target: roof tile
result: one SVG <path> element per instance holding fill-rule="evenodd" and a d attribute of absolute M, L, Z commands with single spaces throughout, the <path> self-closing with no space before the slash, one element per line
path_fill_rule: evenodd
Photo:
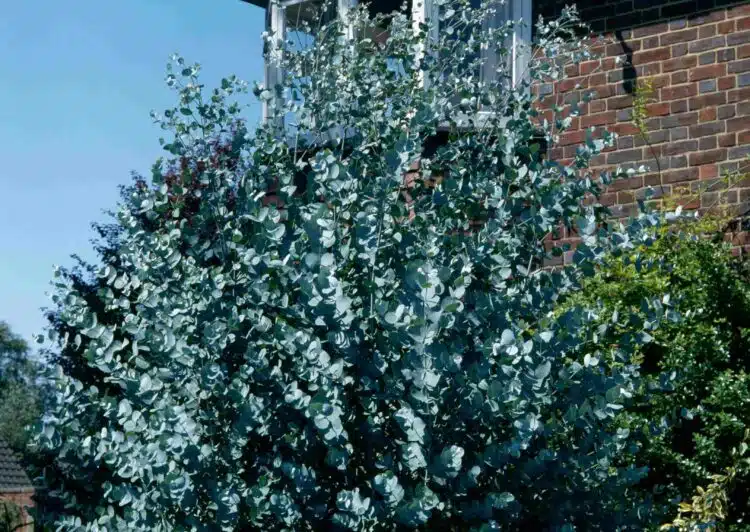
<path fill-rule="evenodd" d="M 15 491 L 21 489 L 28 489 L 33 487 L 28 477 L 22 468 L 19 461 L 13 452 L 3 440 L 0 440 L 0 494 L 4 491 Z"/>

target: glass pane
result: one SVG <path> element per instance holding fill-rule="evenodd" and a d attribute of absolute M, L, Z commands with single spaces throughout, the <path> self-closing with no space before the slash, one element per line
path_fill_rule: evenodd
<path fill-rule="evenodd" d="M 331 2 L 324 3 L 318 0 L 311 0 L 297 3 L 288 2 L 284 10 L 285 14 L 286 36 L 287 40 L 291 42 L 294 49 L 301 50 L 311 47 L 315 41 L 315 35 L 324 25 L 333 21 L 336 15 L 335 4 Z"/>
<path fill-rule="evenodd" d="M 316 37 L 324 26 L 335 20 L 336 14 L 336 1 L 310 0 L 300 2 L 296 0 L 291 0 L 282 4 L 284 11 L 285 37 L 291 52 L 298 52 L 309 50 L 315 46 Z M 304 99 L 299 88 L 308 84 L 310 80 L 308 68 L 312 63 L 303 64 L 302 76 L 297 75 L 288 90 L 287 96 L 299 104 L 303 103 Z M 294 113 L 287 113 L 283 120 L 288 134 L 294 135 L 297 129 L 297 118 Z"/>
<path fill-rule="evenodd" d="M 499 1 L 495 0 L 495 12 L 491 19 L 486 21 L 485 30 L 489 28 L 497 28 L 503 25 L 507 21 L 512 18 L 512 5 L 515 3 L 511 0 L 507 0 L 501 5 Z M 477 73 L 482 80 L 487 80 L 494 77 L 497 66 L 497 58 L 495 53 L 491 50 L 485 50 L 481 52 L 482 59 L 481 66 Z M 451 30 L 451 36 L 457 39 L 468 40 L 474 28 L 460 27 L 458 22 L 454 22 Z M 475 9 L 479 9 L 482 6 L 483 0 L 470 0 L 470 6 Z M 467 58 L 468 62 L 476 59 L 476 54 Z M 440 31 L 445 31 L 445 28 L 440 28 Z"/>

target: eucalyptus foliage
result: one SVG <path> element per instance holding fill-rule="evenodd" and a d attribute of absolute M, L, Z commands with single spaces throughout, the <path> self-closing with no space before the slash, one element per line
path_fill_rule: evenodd
<path fill-rule="evenodd" d="M 475 10 L 462 3 L 443 4 L 439 35 L 413 28 L 405 12 L 390 17 L 388 41 L 370 39 L 372 23 L 361 8 L 350 14 L 348 27 L 337 21 L 321 29 L 312 48 L 268 47 L 288 71 L 283 86 L 254 89 L 270 105 L 271 119 L 251 135 L 244 127 L 236 97 L 245 87 L 231 77 L 209 93 L 198 82 L 198 69 L 177 58 L 167 80 L 178 92 L 179 104 L 158 119 L 171 136 L 164 146 L 182 164 L 179 181 L 164 178 L 169 162 L 156 164 L 149 185 L 129 188 L 117 216 L 116 247 L 105 255 L 94 306 L 62 272 L 56 283 L 57 318 L 65 327 L 58 346 L 97 378 L 79 379 L 61 370 L 57 406 L 36 434 L 35 449 L 47 457 L 45 498 L 57 510 L 53 520 L 59 530 L 510 530 L 639 528 L 649 515 L 649 502 L 628 495 L 644 471 L 617 465 L 617 457 L 632 450 L 629 434 L 611 423 L 638 385 L 638 370 L 628 355 L 658 325 L 665 308 L 647 302 L 624 334 L 592 325 L 596 312 L 580 305 L 559 316 L 551 311 L 561 296 L 575 289 L 604 257 L 648 242 L 657 219 L 644 213 L 627 225 L 605 225 L 605 210 L 589 201 L 613 175 L 592 176 L 586 169 L 589 160 L 614 142 L 612 134 L 592 132 L 569 167 L 545 159 L 537 141 L 541 135 L 552 146 L 576 113 L 575 107 L 549 121 L 538 111 L 529 84 L 562 79 L 567 64 L 592 57 L 584 41 L 577 38 L 575 12 L 567 10 L 561 21 L 538 26 L 539 43 L 525 82 L 511 87 L 507 63 L 499 60 L 496 80 L 480 79 L 481 49 L 509 56 L 505 44 L 514 24 L 488 31 L 481 23 L 493 6 Z M 582 236 L 572 267 L 553 272 L 541 266 L 549 254 L 542 241 L 564 224 Z M 590 341 L 609 335 L 619 367 L 606 366 L 589 357 L 571 363 Z M 444 129 L 450 133 L 440 147 L 425 156 L 422 146 Z M 420 157 L 419 179 L 403 179 Z"/>

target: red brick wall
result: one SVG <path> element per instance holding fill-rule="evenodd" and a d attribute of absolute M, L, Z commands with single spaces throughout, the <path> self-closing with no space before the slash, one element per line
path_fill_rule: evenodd
<path fill-rule="evenodd" d="M 33 496 L 33 492 L 4 492 L 0 494 L 0 500 L 4 500 L 9 501 L 23 509 L 28 507 L 29 508 L 34 507 Z M 27 526 L 24 527 L 17 530 L 17 532 L 33 532 L 34 528 L 33 524 L 33 520 L 24 509 L 23 513 Z"/>
<path fill-rule="evenodd" d="M 582 115 L 574 120 L 572 129 L 561 136 L 560 145 L 550 151 L 550 156 L 565 162 L 574 156 L 576 147 L 584 140 L 587 127 L 604 127 L 619 134 L 616 148 L 593 160 L 594 169 L 647 165 L 652 173 L 615 182 L 603 195 L 602 202 L 611 207 L 615 216 L 626 216 L 636 211 L 636 200 L 645 198 L 647 187 L 653 187 L 654 200 L 682 189 L 695 190 L 716 182 L 726 172 L 750 167 L 744 160 L 750 153 L 750 1 L 700 0 L 675 1 L 661 0 L 587 0 L 578 4 L 582 18 L 596 30 L 605 31 L 605 43 L 595 49 L 600 59 L 570 67 L 570 78 L 554 85 L 540 87 L 548 102 L 563 104 L 580 101 L 583 92 L 594 91 L 598 94 L 592 101 L 579 105 Z M 688 208 L 705 208 L 721 200 L 743 214 L 750 199 L 749 180 L 718 197 L 719 192 L 702 193 L 702 204 L 691 203 Z M 633 88 L 648 78 L 653 86 L 652 101 L 646 106 L 648 135 L 646 143 L 633 122 Z M 551 17 L 562 2 L 541 0 L 536 13 Z"/>

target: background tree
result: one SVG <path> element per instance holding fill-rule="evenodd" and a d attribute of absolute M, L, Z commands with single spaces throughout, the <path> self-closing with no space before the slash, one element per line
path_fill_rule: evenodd
<path fill-rule="evenodd" d="M 629 356 L 660 322 L 665 306 L 644 301 L 645 313 L 633 314 L 627 332 L 593 326 L 596 303 L 554 315 L 554 306 L 614 250 L 632 250 L 650 239 L 657 218 L 646 214 L 626 226 L 605 224 L 606 210 L 585 201 L 613 176 L 591 176 L 587 161 L 615 142 L 613 135 L 592 133 L 570 167 L 546 160 L 536 148 L 540 131 L 552 145 L 570 121 L 566 115 L 550 122 L 538 114 L 529 86 L 510 87 L 506 61 L 499 61 L 496 80 L 479 79 L 480 50 L 488 47 L 504 57 L 512 25 L 491 31 L 482 24 L 494 6 L 472 10 L 465 1 L 447 5 L 437 42 L 400 12 L 391 17 L 388 41 L 348 40 L 340 22 L 324 27 L 312 49 L 284 51 L 285 87 L 295 98 L 273 99 L 284 87 L 258 88 L 255 94 L 271 103 L 272 119 L 252 136 L 245 133 L 234 96 L 244 86 L 230 78 L 207 96 L 193 67 L 178 58 L 167 82 L 178 89 L 179 104 L 159 119 L 173 136 L 166 145 L 182 175 L 175 186 L 158 164 L 150 181 L 125 190 L 112 245 L 88 293 L 61 274 L 55 297 L 59 350 L 77 365 L 61 369 L 55 407 L 34 438 L 48 512 L 42 517 L 60 529 L 170 530 L 479 529 L 642 529 L 652 516 L 651 501 L 631 496 L 644 471 L 618 462 L 633 449 L 631 435 L 613 422 L 639 385 L 638 369 Z M 585 42 L 576 38 L 575 13 L 568 9 L 562 21 L 538 28 L 540 53 L 524 83 L 560 80 L 568 63 L 591 58 Z M 561 225 L 575 226 L 583 238 L 572 268 L 554 272 L 537 268 L 548 255 L 542 239 Z M 617 366 L 600 365 L 582 355 L 590 340 L 608 335 Z M 421 156 L 425 141 L 447 126 L 452 135 L 428 160 Z M 404 175 L 421 157 L 421 179 L 412 182 L 413 206 L 403 201 Z M 354 35 L 365 36 L 372 25 L 363 8 L 351 13 Z M 456 117 L 481 110 L 490 111 L 472 128 L 460 128 Z M 289 115 L 296 117 L 290 138 L 276 125 Z M 280 197 L 277 205 L 266 201 L 272 191 Z M 473 38 L 454 40 L 456 30 Z"/>
<path fill-rule="evenodd" d="M 39 362 L 32 358 L 28 344 L 22 338 L 14 334 L 6 322 L 0 322 L 0 436 L 15 452 L 24 452 L 29 437 L 26 428 L 37 421 L 42 413 L 45 392 L 43 384 L 39 381 L 42 377 Z"/>

